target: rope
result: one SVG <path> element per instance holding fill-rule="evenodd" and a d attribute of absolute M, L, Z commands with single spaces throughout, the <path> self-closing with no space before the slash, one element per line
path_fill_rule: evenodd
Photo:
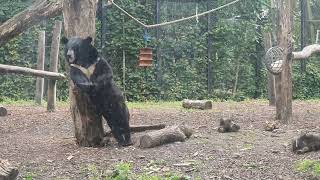
<path fill-rule="evenodd" d="M 176 23 L 184 21 L 191 19 L 200 17 L 219 10 L 232 5 L 240 1 L 242 0 L 236 0 L 221 6 L 217 8 L 212 9 L 208 11 L 202 12 L 204 13 L 197 14 L 187 17 L 175 20 L 161 23 L 158 24 L 148 25 L 145 24 L 139 20 L 123 9 L 112 0 L 111 1 L 111 3 L 115 6 L 121 11 L 132 19 L 145 28 L 149 29 L 151 28 L 155 28 L 163 26 L 165 26 Z"/>

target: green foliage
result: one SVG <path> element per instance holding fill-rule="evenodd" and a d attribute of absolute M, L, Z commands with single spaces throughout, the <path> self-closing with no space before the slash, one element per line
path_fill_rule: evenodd
<path fill-rule="evenodd" d="M 315 175 L 316 176 L 320 176 L 320 161 L 306 159 L 302 161 L 299 161 L 296 165 L 296 167 L 297 171 L 307 173 L 305 172 L 309 172 Z"/>
<path fill-rule="evenodd" d="M 275 12 L 270 7 L 270 0 L 260 0 L 258 1 L 241 1 L 237 4 L 212 14 L 212 26 L 208 28 L 208 20 L 206 16 L 171 25 L 148 30 L 152 40 L 146 44 L 143 39 L 144 29 L 132 19 L 120 12 L 117 8 L 108 6 L 107 13 L 107 29 L 105 47 L 100 47 L 101 41 L 101 17 L 97 18 L 97 29 L 96 46 L 99 50 L 110 62 L 113 68 L 115 79 L 125 93 L 128 101 L 139 101 L 180 100 L 185 98 L 200 99 L 211 98 L 215 99 L 241 101 L 250 98 L 265 98 L 267 94 L 267 72 L 261 61 L 264 55 L 263 38 L 263 33 L 271 31 L 272 24 L 270 18 L 262 16 L 263 11 L 270 10 L 270 14 Z M 49 69 L 49 58 L 53 20 L 63 18 L 59 17 L 47 20 L 31 28 L 0 48 L 0 63 L 35 68 L 37 59 L 37 45 L 38 33 L 41 29 L 46 31 L 46 57 L 45 69 Z M 300 73 L 299 64 L 295 62 L 294 69 L 294 98 L 305 99 L 320 98 L 320 74 L 319 57 L 314 57 L 308 64 L 306 73 Z M 35 90 L 35 78 L 17 75 L 5 75 L 0 77 L 0 103 L 4 99 L 33 99 Z M 160 22 L 164 22 L 177 19 L 195 14 L 197 7 L 198 13 L 208 10 L 207 1 L 197 1 L 187 3 L 161 0 L 160 7 Z M 121 0 L 117 2 L 120 6 L 146 24 L 155 24 L 156 1 Z M 31 5 L 34 0 L 18 0 L 10 1 L 0 0 L 0 24 Z M 147 46 L 153 48 L 154 58 L 153 67 L 145 68 L 138 67 L 139 49 Z M 68 81 L 58 81 L 58 99 L 63 100 L 68 100 Z M 212 92 L 208 93 L 208 63 L 212 61 Z M 295 21 L 295 45 L 298 46 L 300 36 L 299 21 Z M 66 72 L 62 50 L 60 56 L 59 72 Z M 212 4 L 217 7 L 225 4 L 226 0 L 219 0 Z M 212 36 L 212 49 L 208 49 L 208 36 Z M 319 4 L 314 1 L 311 3 L 314 13 Z M 236 80 L 236 73 L 238 76 L 237 91 L 233 92 Z M 208 50 L 212 50 L 212 60 L 208 59 Z M 123 66 L 123 52 L 125 56 L 125 70 Z M 161 56 L 157 57 L 156 49 L 158 49 Z M 297 11 L 295 20 L 300 19 Z M 157 30 L 160 38 L 156 38 Z M 239 64 L 239 73 L 236 72 Z M 315 17 L 320 15 L 315 13 Z"/>

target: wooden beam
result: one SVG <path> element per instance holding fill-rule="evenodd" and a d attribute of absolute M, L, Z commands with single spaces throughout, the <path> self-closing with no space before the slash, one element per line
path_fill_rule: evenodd
<path fill-rule="evenodd" d="M 29 68 L 21 67 L 17 66 L 7 65 L 0 64 L 0 73 L 12 73 L 28 75 L 34 76 L 47 78 L 52 79 L 57 79 L 55 80 L 64 79 L 65 77 L 65 75 L 59 73 L 44 71 L 40 70 L 36 70 Z"/>
<path fill-rule="evenodd" d="M 61 14 L 62 6 L 62 0 L 38 0 L 32 6 L 21 12 L 16 15 L 2 24 L 1 23 L 0 30 L 0 47 L 11 39 L 18 35 L 30 27 L 46 19 L 57 16 L 57 15 Z"/>

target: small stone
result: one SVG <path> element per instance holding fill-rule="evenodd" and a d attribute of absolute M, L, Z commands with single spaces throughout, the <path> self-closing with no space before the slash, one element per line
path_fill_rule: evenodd
<path fill-rule="evenodd" d="M 241 157 L 242 156 L 238 153 L 234 153 L 232 156 L 232 158 L 233 158 L 237 159 Z"/>

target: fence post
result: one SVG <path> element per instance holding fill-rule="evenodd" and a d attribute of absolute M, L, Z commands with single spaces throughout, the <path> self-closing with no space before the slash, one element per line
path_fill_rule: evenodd
<path fill-rule="evenodd" d="M 55 21 L 55 24 L 53 29 L 52 42 L 50 56 L 50 69 L 48 69 L 52 72 L 58 72 L 58 65 L 59 55 L 60 39 L 62 23 L 61 21 Z M 50 79 L 49 78 L 48 85 L 48 96 L 47 111 L 51 112 L 55 111 L 56 105 L 56 80 Z"/>
<path fill-rule="evenodd" d="M 37 69 L 40 70 L 44 70 L 45 54 L 45 31 L 40 31 L 39 33 L 38 50 L 38 56 Z M 44 79 L 40 77 L 38 77 L 36 81 L 36 85 L 35 100 L 36 104 L 37 104 L 41 105 L 43 97 L 43 93 Z"/>

